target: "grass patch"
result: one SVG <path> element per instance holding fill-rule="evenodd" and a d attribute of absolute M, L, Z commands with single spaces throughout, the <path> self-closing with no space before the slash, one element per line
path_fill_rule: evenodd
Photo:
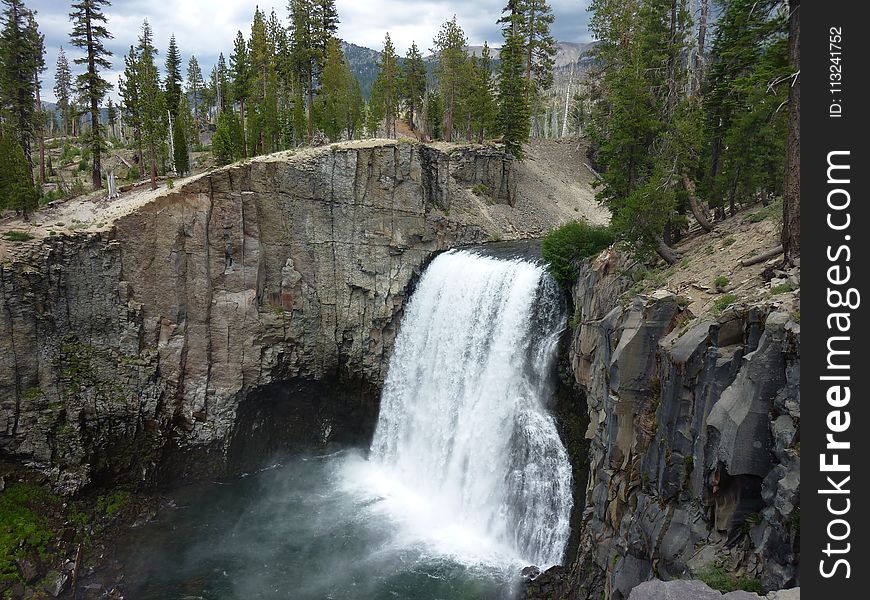
<path fill-rule="evenodd" d="M 478 183 L 473 186 L 471 191 L 474 195 L 478 197 L 489 196 L 490 194 L 490 189 L 486 184 Z"/>
<path fill-rule="evenodd" d="M 724 593 L 742 590 L 759 594 L 763 594 L 763 587 L 760 580 L 746 576 L 727 572 L 720 567 L 716 567 L 711 565 L 704 568 L 696 573 L 695 576 L 712 588 Z"/>
<path fill-rule="evenodd" d="M 110 518 L 114 517 L 127 503 L 130 498 L 130 493 L 123 490 L 119 490 L 99 497 L 97 503 L 97 509 L 98 513 Z"/>
<path fill-rule="evenodd" d="M 783 203 L 782 198 L 779 198 L 757 211 L 749 215 L 745 218 L 745 222 L 752 223 L 758 223 L 770 219 L 774 220 L 780 226 L 782 218 Z"/>
<path fill-rule="evenodd" d="M 730 284 L 730 278 L 723 275 L 721 275 L 716 277 L 713 283 L 716 288 L 723 288 Z"/>
<path fill-rule="evenodd" d="M 780 284 L 776 286 L 771 289 L 771 295 L 777 295 L 794 291 L 794 287 L 791 283 L 787 282 L 786 283 Z"/>
<path fill-rule="evenodd" d="M 17 242 L 25 242 L 33 239 L 32 235 L 28 233 L 16 230 L 12 230 L 3 233 L 3 238 L 8 241 Z"/>
<path fill-rule="evenodd" d="M 542 246 L 542 258 L 546 262 L 548 270 L 560 285 L 566 288 L 571 286 L 577 277 L 577 261 L 587 257 L 595 255 L 607 248 L 614 242 L 614 235 L 608 227 L 595 226 L 579 221 L 574 221 L 566 224 L 548 234 L 544 239 Z"/>
<path fill-rule="evenodd" d="M 718 298 L 714 303 L 713 308 L 716 313 L 720 313 L 728 307 L 735 303 L 738 298 L 733 294 L 726 294 Z"/>
<path fill-rule="evenodd" d="M 737 241 L 734 237 L 727 237 L 723 242 L 723 248 L 726 248 L 732 245 Z"/>
<path fill-rule="evenodd" d="M 53 541 L 54 536 L 46 519 L 38 514 L 35 509 L 40 504 L 57 502 L 57 498 L 36 485 L 22 484 L 11 484 L 0 495 L 0 581 L 14 581 L 20 578 L 15 560 L 23 557 L 30 551 L 34 550 L 42 557 L 47 556 L 49 544 Z"/>
<path fill-rule="evenodd" d="M 791 313 L 791 317 L 794 322 L 798 324 L 800 324 L 800 310 L 797 310 Z"/>

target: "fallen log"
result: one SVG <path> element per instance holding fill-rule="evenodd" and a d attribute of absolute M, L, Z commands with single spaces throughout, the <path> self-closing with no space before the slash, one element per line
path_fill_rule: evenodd
<path fill-rule="evenodd" d="M 741 266 L 749 266 L 760 263 L 775 257 L 783 253 L 784 251 L 783 247 L 780 245 L 759 255 L 740 261 Z"/>

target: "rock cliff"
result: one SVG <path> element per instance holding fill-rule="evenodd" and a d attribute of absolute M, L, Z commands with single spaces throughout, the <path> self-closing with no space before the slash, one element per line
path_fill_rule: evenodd
<path fill-rule="evenodd" d="M 554 597 L 626 600 L 635 586 L 654 577 L 669 579 L 712 573 L 740 580 L 734 583 L 770 590 L 796 585 L 799 548 L 799 375 L 800 335 L 799 316 L 771 302 L 740 303 L 696 318 L 686 307 L 688 300 L 665 290 L 635 296 L 625 259 L 612 250 L 584 264 L 572 292 L 576 313 L 569 360 L 584 395 L 590 423 L 586 435 L 589 445 L 589 478 L 578 554 L 572 565 L 545 574 L 531 586 L 530 598 L 546 590 Z"/>
<path fill-rule="evenodd" d="M 270 450 L 323 447 L 334 442 L 365 442 L 376 420 L 378 394 L 403 306 L 411 285 L 433 253 L 461 244 L 531 236 L 528 214 L 536 212 L 534 190 L 517 190 L 512 159 L 496 147 L 359 142 L 256 159 L 193 178 L 168 191 L 125 199 L 93 208 L 100 221 L 92 231 L 35 232 L 34 240 L 0 248 L 0 335 L 7 350 L 0 358 L 0 450 L 5 458 L 27 463 L 50 474 L 56 489 L 71 493 L 91 483 L 150 482 L 242 469 Z M 535 227 L 550 227 L 571 216 L 540 210 Z M 43 213 L 36 218 L 51 222 L 61 217 Z"/>

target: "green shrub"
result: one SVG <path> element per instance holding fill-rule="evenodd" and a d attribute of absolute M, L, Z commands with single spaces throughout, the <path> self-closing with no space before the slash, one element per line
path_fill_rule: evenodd
<path fill-rule="evenodd" d="M 721 312 L 734 303 L 738 298 L 733 294 L 725 294 L 716 300 L 714 304 L 714 311 L 718 313 Z"/>
<path fill-rule="evenodd" d="M 715 288 L 723 288 L 730 283 L 730 279 L 727 276 L 722 275 L 715 277 L 714 283 Z"/>
<path fill-rule="evenodd" d="M 30 234 L 25 232 L 14 230 L 10 230 L 2 234 L 4 239 L 14 242 L 24 242 L 33 239 L 33 236 Z"/>
<path fill-rule="evenodd" d="M 771 289 L 771 294 L 776 295 L 793 291 L 795 287 L 791 283 L 787 282 L 776 286 Z"/>
<path fill-rule="evenodd" d="M 763 593 L 763 587 L 761 583 L 758 579 L 751 578 L 745 575 L 740 575 L 726 572 L 723 568 L 710 565 L 697 572 L 696 577 L 712 588 L 724 593 L 742 590 L 759 594 Z"/>
<path fill-rule="evenodd" d="M 576 261 L 597 254 L 611 245 L 614 241 L 614 235 L 608 227 L 594 226 L 584 222 L 574 221 L 566 224 L 548 234 L 544 239 L 542 247 L 542 258 L 547 264 L 547 269 L 560 285 L 567 288 L 576 280 L 577 274 Z"/>
<path fill-rule="evenodd" d="M 727 237 L 723 242 L 723 248 L 728 247 L 736 242 L 736 239 L 733 237 Z"/>
<path fill-rule="evenodd" d="M 38 514 L 35 509 L 39 505 L 57 500 L 38 486 L 23 484 L 11 484 L 0 495 L 0 581 L 14 581 L 20 578 L 15 560 L 26 555 L 29 549 L 35 549 L 42 557 L 46 554 L 53 537 L 46 519 Z"/>
<path fill-rule="evenodd" d="M 103 496 L 99 496 L 97 503 L 97 511 L 109 518 L 114 517 L 130 499 L 130 493 L 123 490 L 119 490 Z"/>
<path fill-rule="evenodd" d="M 478 183 L 473 186 L 471 192 L 476 196 L 480 197 L 485 196 L 489 196 L 490 192 L 489 187 L 482 183 Z"/>
<path fill-rule="evenodd" d="M 140 177 L 140 171 L 138 166 L 133 166 L 128 170 L 127 177 L 127 181 L 137 181 Z"/>

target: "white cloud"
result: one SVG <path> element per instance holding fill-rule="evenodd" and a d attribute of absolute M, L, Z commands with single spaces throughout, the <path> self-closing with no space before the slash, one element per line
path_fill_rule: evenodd
<path fill-rule="evenodd" d="M 174 32 L 185 62 L 193 54 L 197 56 L 206 76 L 222 51 L 228 58 L 237 31 L 241 30 L 248 36 L 255 6 L 268 13 L 274 10 L 285 23 L 287 19 L 287 0 L 116 0 L 106 10 L 109 31 L 115 36 L 106 45 L 114 54 L 114 70 L 107 76 L 114 85 L 122 69 L 124 53 L 137 41 L 143 19 L 148 18 L 154 31 L 156 45 L 163 53 L 171 36 Z M 500 44 L 500 32 L 496 24 L 506 0 L 336 0 L 340 18 L 339 37 L 353 43 L 377 49 L 381 49 L 385 32 L 389 32 L 399 52 L 403 54 L 414 40 L 425 53 L 432 45 L 432 40 L 441 24 L 455 15 L 473 44 L 482 44 L 485 40 L 496 46 Z M 62 45 L 71 59 L 82 54 L 69 44 L 69 2 L 58 0 L 25 0 L 29 6 L 38 12 L 37 19 L 46 40 L 46 71 L 43 76 L 43 99 L 53 100 L 54 73 L 58 48 Z M 586 11 L 582 0 L 551 0 L 556 18 L 554 33 L 557 39 L 568 41 L 588 40 Z M 112 94 L 117 100 L 117 88 Z"/>

